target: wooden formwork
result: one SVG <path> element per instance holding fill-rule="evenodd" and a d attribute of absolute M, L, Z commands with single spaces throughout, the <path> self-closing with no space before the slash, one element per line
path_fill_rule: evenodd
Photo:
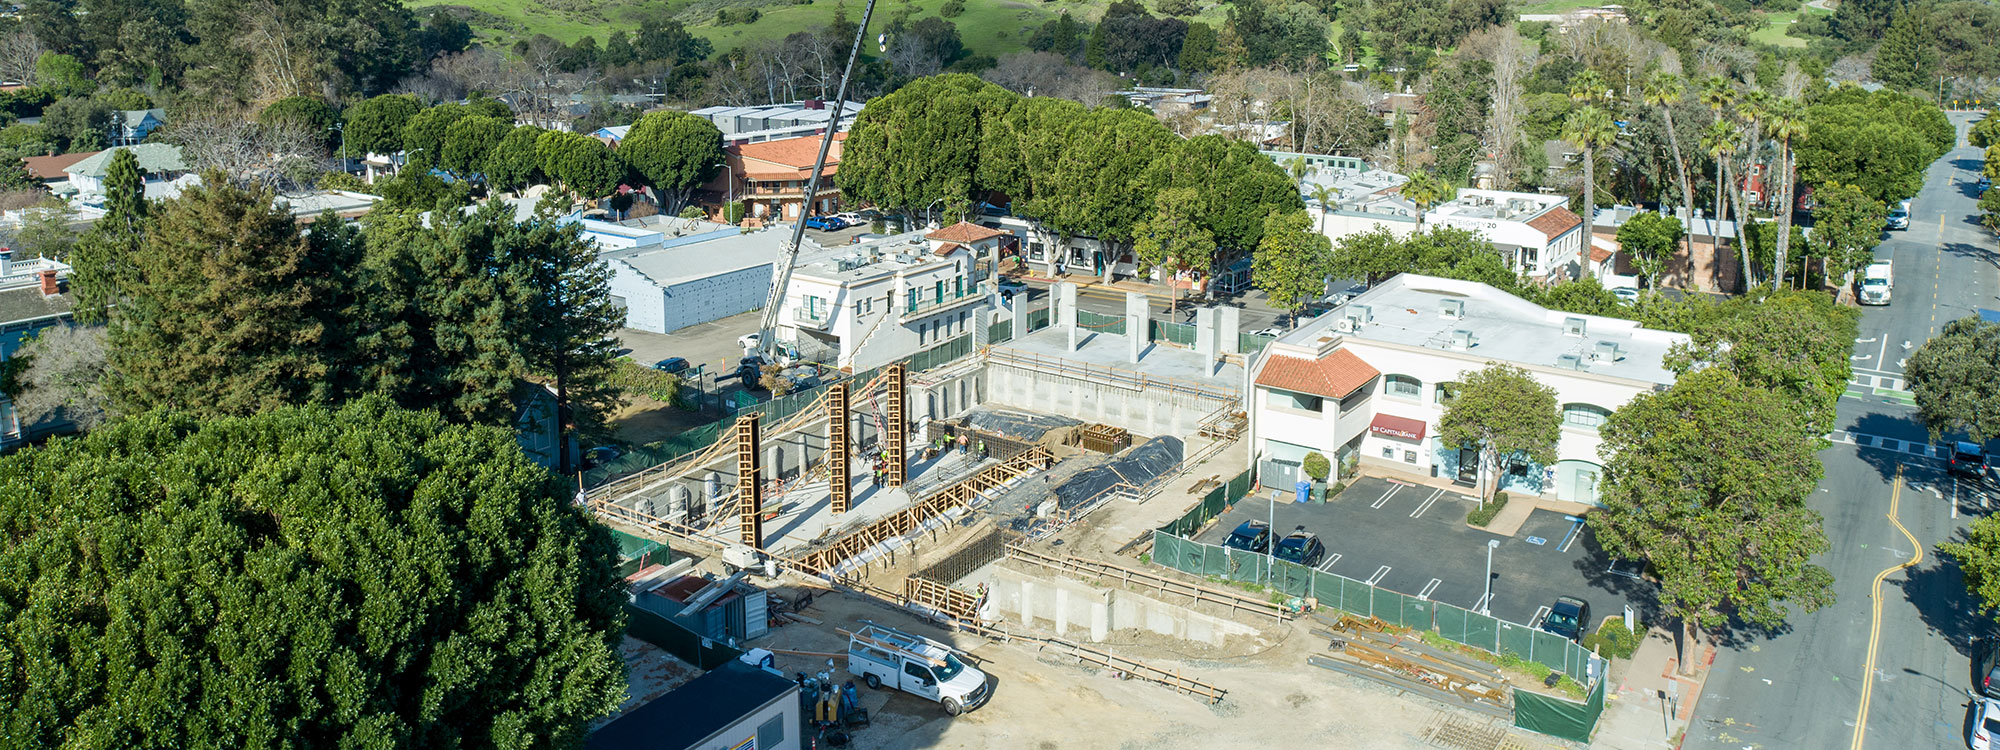
<path fill-rule="evenodd" d="M 800 564 L 810 573 L 827 577 L 842 562 L 879 543 L 904 536 L 945 513 L 967 505 L 985 493 L 992 492 L 1043 467 L 1053 457 L 1046 449 L 1037 447 L 1005 462 L 983 468 L 970 477 L 945 487 L 905 508 L 837 538 L 823 546 L 800 555 Z"/>
<path fill-rule="evenodd" d="M 983 599 L 981 595 L 959 589 L 944 583 L 916 576 L 905 578 L 905 597 L 910 601 L 935 610 L 955 620 L 976 620 L 978 611 Z"/>
<path fill-rule="evenodd" d="M 737 486 L 741 542 L 755 549 L 762 549 L 762 519 L 761 514 L 762 484 L 760 476 L 760 448 L 758 418 L 753 415 L 737 419 L 734 430 L 737 460 Z"/>
<path fill-rule="evenodd" d="M 1103 424 L 1091 424 L 1083 427 L 1077 432 L 1078 446 L 1085 450 L 1106 454 L 1115 454 L 1130 446 L 1131 438 L 1129 432 L 1125 429 Z"/>
<path fill-rule="evenodd" d="M 907 366 L 901 363 L 890 365 L 884 376 L 887 390 L 886 423 L 882 440 L 882 446 L 887 469 L 886 486 L 900 487 L 907 481 L 907 463 L 908 425 L 906 410 Z"/>
<path fill-rule="evenodd" d="M 830 511 L 835 514 L 842 514 L 848 511 L 851 498 L 850 447 L 849 427 L 851 418 L 848 385 L 844 383 L 837 383 L 828 388 L 825 397 L 829 420 L 829 436 L 828 451 L 825 461 L 826 470 L 830 480 Z"/>

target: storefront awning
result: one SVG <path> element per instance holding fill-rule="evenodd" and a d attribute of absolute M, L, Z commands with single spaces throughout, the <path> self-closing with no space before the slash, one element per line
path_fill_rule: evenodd
<path fill-rule="evenodd" d="M 1421 420 L 1401 417 L 1385 414 L 1378 414 L 1370 424 L 1369 431 L 1375 434 L 1406 441 L 1421 441 L 1425 434 L 1426 424 Z"/>

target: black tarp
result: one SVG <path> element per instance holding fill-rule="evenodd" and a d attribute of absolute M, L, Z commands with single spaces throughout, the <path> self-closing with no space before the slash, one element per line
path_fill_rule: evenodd
<path fill-rule="evenodd" d="M 1128 450 L 1103 464 L 1080 471 L 1054 489 L 1059 509 L 1070 509 L 1090 502 L 1120 483 L 1136 488 L 1171 470 L 1182 461 L 1184 448 L 1182 440 L 1168 435 L 1153 438 Z"/>

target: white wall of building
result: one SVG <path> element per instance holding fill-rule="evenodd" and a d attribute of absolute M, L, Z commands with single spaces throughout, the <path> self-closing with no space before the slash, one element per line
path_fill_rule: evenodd
<path fill-rule="evenodd" d="M 810 267 L 797 270 L 791 280 L 779 322 L 779 340 L 792 342 L 821 337 L 832 340 L 837 350 L 836 365 L 859 371 L 875 368 L 973 333 L 974 326 L 983 323 L 988 297 L 971 278 L 973 254 L 963 248 L 944 258 L 926 253 L 923 262 L 900 267 L 886 266 L 883 273 L 849 281 L 814 275 Z M 802 312 L 813 310 L 826 325 L 800 322 Z M 913 293 L 918 296 L 919 311 L 911 313 L 908 300 Z M 937 303 L 939 283 L 943 285 L 944 304 Z"/>

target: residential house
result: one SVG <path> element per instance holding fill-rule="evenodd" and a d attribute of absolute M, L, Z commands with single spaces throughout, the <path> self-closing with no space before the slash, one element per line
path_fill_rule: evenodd
<path fill-rule="evenodd" d="M 15 261 L 11 250 L 0 247 L 0 363 L 12 358 L 26 342 L 38 332 L 54 326 L 71 324 L 74 296 L 68 287 L 69 266 L 53 259 L 31 258 Z M 0 392 L 0 451 L 10 450 L 24 444 L 73 429 L 69 420 L 59 416 L 23 421 L 5 392 Z"/>
<path fill-rule="evenodd" d="M 992 308 L 992 290 L 976 271 L 976 262 L 992 253 L 1007 233 L 962 222 L 926 234 L 912 232 L 854 246 L 795 268 L 779 318 L 778 338 L 808 353 L 826 351 L 835 366 L 861 372 L 969 335 L 987 323 L 984 313 Z"/>
<path fill-rule="evenodd" d="M 1598 504 L 1600 425 L 1635 396 L 1669 387 L 1676 377 L 1664 362 L 1671 347 L 1689 340 L 1684 334 L 1643 328 L 1635 321 L 1554 311 L 1484 284 L 1404 273 L 1376 286 L 1333 313 L 1321 316 L 1267 346 L 1251 364 L 1251 444 L 1258 460 L 1260 482 L 1267 486 L 1291 486 L 1307 453 L 1317 452 L 1339 465 L 1352 461 L 1383 473 L 1448 478 L 1467 485 L 1479 483 L 1477 451 L 1444 441 L 1437 434 L 1437 425 L 1462 377 L 1496 363 L 1518 366 L 1555 391 L 1563 423 L 1554 463 L 1540 464 L 1519 456 L 1502 456 L 1485 478 L 1511 494 L 1588 505 Z"/>
<path fill-rule="evenodd" d="M 178 146 L 167 144 L 143 143 L 130 146 L 117 146 L 94 154 L 73 164 L 63 171 L 69 176 L 68 185 L 86 202 L 95 197 L 101 198 L 104 193 L 104 181 L 111 159 L 120 150 L 130 150 L 135 156 L 147 185 L 171 182 L 188 173 Z"/>
<path fill-rule="evenodd" d="M 99 150 L 40 156 L 23 157 L 22 161 L 27 172 L 47 189 L 53 192 L 63 192 L 67 186 L 70 178 L 67 170 L 79 162 L 99 153 Z"/>
<path fill-rule="evenodd" d="M 643 704 L 592 733 L 585 741 L 586 750 L 798 750 L 805 746 L 799 683 L 774 670 L 739 661 L 729 661 L 656 699 Z"/>
<path fill-rule="evenodd" d="M 117 112 L 114 118 L 109 140 L 112 146 L 127 146 L 139 144 L 156 129 L 165 124 L 165 109 L 154 108 L 143 110 L 126 110 Z"/>
<path fill-rule="evenodd" d="M 1589 262 L 1604 262 L 1599 259 L 1586 260 L 1581 217 L 1571 212 L 1565 196 L 1475 189 L 1463 189 L 1453 200 L 1435 205 L 1425 213 L 1424 220 L 1429 227 L 1450 226 L 1478 232 L 1498 249 L 1510 268 L 1537 281 L 1556 281 L 1575 278 L 1590 271 Z"/>
<path fill-rule="evenodd" d="M 724 169 L 702 188 L 698 200 L 714 215 L 721 215 L 722 206 L 731 201 L 742 201 L 745 206 L 745 216 L 766 221 L 798 221 L 809 215 L 832 213 L 837 209 L 840 192 L 834 181 L 847 132 L 839 132 L 829 150 L 821 183 L 809 210 L 802 214 L 807 202 L 805 194 L 823 138 L 815 136 L 725 146 Z"/>
<path fill-rule="evenodd" d="M 1135 87 L 1106 95 L 1126 98 L 1132 106 L 1149 109 L 1157 115 L 1164 116 L 1185 113 L 1198 113 L 1208 109 L 1214 97 L 1200 89 L 1152 87 Z"/>

